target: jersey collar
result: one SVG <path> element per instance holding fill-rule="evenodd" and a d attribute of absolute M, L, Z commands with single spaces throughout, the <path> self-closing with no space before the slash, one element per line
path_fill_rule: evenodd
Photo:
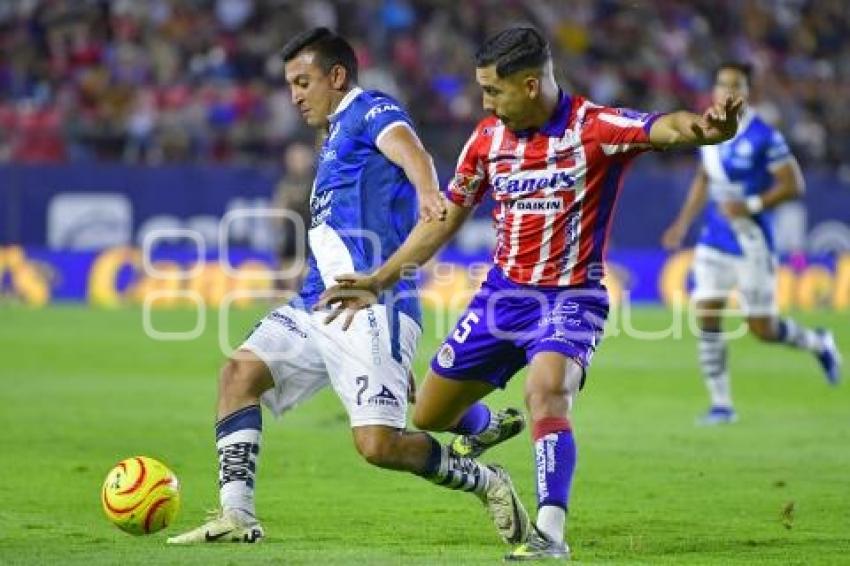
<path fill-rule="evenodd" d="M 571 97 L 559 89 L 558 97 L 558 101 L 554 110 L 547 122 L 537 129 L 531 128 L 516 132 L 517 136 L 524 137 L 530 136 L 537 132 L 549 137 L 563 137 L 568 124 L 571 107 Z"/>
<path fill-rule="evenodd" d="M 332 120 L 339 116 L 359 95 L 363 93 L 363 89 L 355 85 L 351 90 L 349 90 L 340 102 L 334 112 L 328 116 L 328 120 Z"/>
<path fill-rule="evenodd" d="M 562 137 L 567 127 L 571 106 L 571 97 L 559 89 L 558 102 L 553 113 L 548 120 L 540 129 L 543 134 L 550 137 Z"/>

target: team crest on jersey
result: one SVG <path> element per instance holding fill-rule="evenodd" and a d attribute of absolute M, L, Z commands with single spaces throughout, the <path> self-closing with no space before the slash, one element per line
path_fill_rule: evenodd
<path fill-rule="evenodd" d="M 753 155 L 754 149 L 752 144 L 749 140 L 745 139 L 741 139 L 734 147 L 734 152 L 740 157 L 747 158 Z"/>
<path fill-rule="evenodd" d="M 437 355 L 437 364 L 443 368 L 448 369 L 454 366 L 455 360 L 455 352 L 452 346 L 448 344 L 444 344 L 441 348 Z"/>
<path fill-rule="evenodd" d="M 481 181 L 481 176 L 469 175 L 457 173 L 453 179 L 451 184 L 453 191 L 463 195 L 471 196 L 476 194 L 479 188 Z"/>

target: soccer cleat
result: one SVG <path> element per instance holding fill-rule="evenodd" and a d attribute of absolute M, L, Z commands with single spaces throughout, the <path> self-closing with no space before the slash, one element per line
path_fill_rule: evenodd
<path fill-rule="evenodd" d="M 558 543 L 550 539 L 544 534 L 538 530 L 536 526 L 533 526 L 527 541 L 521 544 L 505 557 L 505 561 L 523 561 L 553 559 L 560 560 L 570 560 L 570 550 L 568 546 L 565 542 Z"/>
<path fill-rule="evenodd" d="M 832 385 L 836 385 L 840 382 L 842 359 L 840 354 L 832 332 L 822 329 L 815 330 L 822 337 L 823 350 L 816 355 L 824 371 L 827 381 Z"/>
<path fill-rule="evenodd" d="M 511 544 L 517 544 L 525 541 L 529 535 L 530 523 L 528 515 L 514 488 L 511 479 L 506 470 L 496 464 L 486 466 L 493 472 L 490 476 L 489 483 L 481 499 L 484 504 L 500 535 L 505 542 Z"/>
<path fill-rule="evenodd" d="M 167 539 L 167 544 L 219 543 L 223 542 L 240 543 L 257 543 L 265 536 L 262 526 L 257 522 L 249 523 L 240 518 L 235 512 L 226 510 L 221 512 L 217 511 L 212 512 L 207 522 L 199 527 L 187 532 Z"/>
<path fill-rule="evenodd" d="M 704 426 L 712 426 L 735 423 L 737 420 L 737 414 L 732 407 L 716 406 L 712 406 L 706 414 L 697 419 L 697 424 Z"/>
<path fill-rule="evenodd" d="M 451 451 L 458 456 L 473 458 L 477 458 L 488 449 L 517 435 L 525 428 L 525 419 L 521 411 L 513 408 L 507 408 L 493 415 L 493 422 L 483 432 L 476 435 L 457 435 L 450 444 Z"/>

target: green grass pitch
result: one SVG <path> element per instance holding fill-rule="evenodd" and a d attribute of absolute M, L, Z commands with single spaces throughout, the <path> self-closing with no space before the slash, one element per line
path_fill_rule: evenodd
<path fill-rule="evenodd" d="M 267 416 L 258 479 L 258 508 L 269 538 L 261 544 L 171 548 L 163 544 L 167 535 L 196 525 L 217 501 L 212 431 L 217 369 L 221 361 L 215 310 L 209 312 L 208 328 L 201 338 L 187 342 L 157 342 L 143 335 L 141 310 L 94 311 L 79 307 L 56 306 L 41 310 L 0 307 L 0 479 L 0 564 L 494 564 L 508 550 L 498 539 L 480 504 L 472 496 L 441 490 L 413 476 L 378 470 L 361 461 L 352 447 L 346 417 L 329 390 L 277 421 Z M 749 337 L 733 342 L 730 353 L 734 392 L 741 420 L 732 427 L 704 429 L 693 426 L 693 418 L 707 406 L 696 364 L 694 339 L 644 341 L 618 336 L 604 340 L 574 414 L 580 453 L 567 535 L 576 561 L 591 563 L 736 563 L 831 564 L 850 561 L 850 389 L 827 387 L 812 357 L 783 347 L 762 346 Z M 99 487 L 108 469 L 121 458 L 141 454 L 160 458 L 175 470 L 183 485 L 183 510 L 172 528 L 147 538 L 127 536 L 108 523 L 100 510 Z M 528 508 L 534 509 L 531 446 L 525 434 L 484 457 L 507 465 Z M 816 313 L 799 316 L 804 323 L 832 326 L 848 355 L 850 331 L 847 314 Z M 185 330 L 193 326 L 193 311 L 158 311 L 152 321 L 160 330 Z M 662 329 L 670 315 L 661 309 L 640 309 L 631 324 L 644 330 Z M 429 318 L 416 367 L 421 375 L 440 338 Z M 246 310 L 235 314 L 227 334 L 235 345 L 260 313 Z M 494 407 L 521 403 L 521 375 L 506 390 L 488 399 Z"/>

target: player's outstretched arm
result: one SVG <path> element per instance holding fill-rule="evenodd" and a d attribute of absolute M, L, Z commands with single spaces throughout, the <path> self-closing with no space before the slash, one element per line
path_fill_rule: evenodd
<path fill-rule="evenodd" d="M 662 236 L 662 245 L 669 250 L 674 250 L 680 247 L 689 228 L 696 217 L 704 208 L 707 197 L 707 187 L 708 179 L 705 170 L 700 166 L 692 182 L 686 199 L 677 217 Z"/>
<path fill-rule="evenodd" d="M 685 111 L 679 111 L 661 116 L 652 125 L 649 134 L 650 141 L 655 149 L 664 149 L 717 144 L 732 138 L 736 134 L 743 102 L 739 97 L 728 97 L 725 102 L 712 105 L 701 116 Z"/>
<path fill-rule="evenodd" d="M 432 158 L 412 129 L 405 124 L 401 123 L 397 126 L 391 127 L 379 137 L 377 144 L 378 148 L 389 160 L 403 169 L 406 175 L 417 191 L 419 202 L 420 218 L 426 222 L 443 220 L 446 215 L 446 207 L 445 200 L 440 191 L 438 179 Z"/>
<path fill-rule="evenodd" d="M 317 310 L 333 304 L 336 308 L 326 317 L 326 323 L 330 323 L 342 314 L 347 314 L 342 328 L 347 330 L 357 311 L 376 302 L 380 292 L 391 287 L 404 276 L 422 265 L 434 256 L 441 247 L 453 237 L 472 211 L 473 207 L 464 207 L 448 202 L 445 222 L 428 222 L 420 220 L 397 251 L 373 274 L 346 274 L 335 277 L 338 284 L 327 289 L 321 296 L 314 308 Z"/>

